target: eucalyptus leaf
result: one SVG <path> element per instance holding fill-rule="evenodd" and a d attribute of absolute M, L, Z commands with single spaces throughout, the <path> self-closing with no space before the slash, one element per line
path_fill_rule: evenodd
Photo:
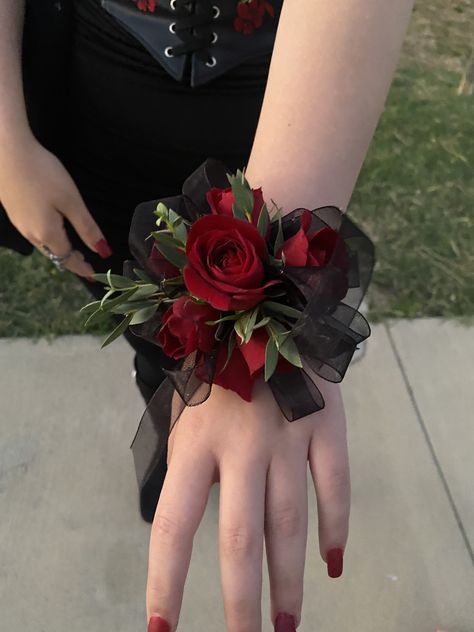
<path fill-rule="evenodd" d="M 240 317 L 240 313 L 235 313 L 237 314 L 231 314 L 229 315 L 216 320 L 210 321 L 205 321 L 205 324 L 210 325 L 216 325 L 216 324 L 228 321 L 235 321 L 239 319 Z"/>
<path fill-rule="evenodd" d="M 146 283 L 151 283 L 152 281 L 148 274 L 144 271 L 138 268 L 134 268 L 133 271 L 136 276 L 142 281 Z"/>
<path fill-rule="evenodd" d="M 253 328 L 254 330 L 262 327 L 268 324 L 271 320 L 271 318 L 269 317 L 265 317 L 259 321 L 255 324 Z"/>
<path fill-rule="evenodd" d="M 145 307 L 135 312 L 130 322 L 130 325 L 136 325 L 141 324 L 147 321 L 153 317 L 157 310 L 157 305 L 150 305 L 152 306 Z"/>
<path fill-rule="evenodd" d="M 150 284 L 145 285 L 139 285 L 134 295 L 134 300 L 146 298 L 151 296 L 159 291 L 158 285 Z"/>
<path fill-rule="evenodd" d="M 254 198 L 253 193 L 248 184 L 242 172 L 238 169 L 237 175 L 229 178 L 234 199 L 233 210 L 234 217 L 243 220 L 247 220 L 247 214 L 249 214 L 253 211 L 254 203 Z"/>
<path fill-rule="evenodd" d="M 183 268 L 187 261 L 186 255 L 182 250 L 178 250 L 175 245 L 171 243 L 166 239 L 162 236 L 157 242 L 156 246 L 161 253 L 168 261 L 174 265 L 179 268 Z"/>
<path fill-rule="evenodd" d="M 264 378 L 266 382 L 271 378 L 276 368 L 278 360 L 278 350 L 274 341 L 272 337 L 269 337 L 266 347 L 265 358 Z"/>
<path fill-rule="evenodd" d="M 174 224 L 173 227 L 174 233 L 177 238 L 184 244 L 186 243 L 187 237 L 187 230 L 186 226 L 182 220 L 179 224 Z"/>
<path fill-rule="evenodd" d="M 101 302 L 99 299 L 98 301 L 94 301 L 80 308 L 79 312 L 86 314 L 90 312 L 95 311 L 100 308 Z"/>
<path fill-rule="evenodd" d="M 108 316 L 103 310 L 99 309 L 98 309 L 90 315 L 84 323 L 84 328 L 87 328 L 96 324 L 102 322 L 108 318 Z"/>
<path fill-rule="evenodd" d="M 135 294 L 137 287 L 125 291 L 118 296 L 114 299 L 110 299 L 103 301 L 102 306 L 102 311 L 109 311 L 113 308 L 119 305 L 127 300 Z"/>
<path fill-rule="evenodd" d="M 248 343 L 252 335 L 259 312 L 259 308 L 258 306 L 252 310 L 252 311 L 244 322 L 244 343 Z"/>
<path fill-rule="evenodd" d="M 147 308 L 153 305 L 155 306 L 155 310 L 159 306 L 159 302 L 149 300 L 137 301 L 136 302 L 132 300 L 133 301 L 126 301 L 110 309 L 109 311 L 114 314 L 125 314 Z"/>
<path fill-rule="evenodd" d="M 131 321 L 134 315 L 132 314 L 127 315 L 107 337 L 102 344 L 101 349 L 108 345 L 125 332 Z"/>
<path fill-rule="evenodd" d="M 274 247 L 274 255 L 278 254 L 277 253 L 283 245 L 284 241 L 283 229 L 282 224 L 282 219 L 280 211 L 279 210 L 277 216 L 278 228 L 277 235 L 275 240 Z"/>
<path fill-rule="evenodd" d="M 296 344 L 292 336 L 288 336 L 279 349 L 280 354 L 285 358 L 292 364 L 298 367 L 303 368 L 301 357 Z"/>
<path fill-rule="evenodd" d="M 260 211 L 258 219 L 257 226 L 259 232 L 262 237 L 266 237 L 267 232 L 270 221 L 268 210 L 266 204 L 264 203 Z"/>
<path fill-rule="evenodd" d="M 292 318 L 297 319 L 301 316 L 302 312 L 297 309 L 287 305 L 273 301 L 266 301 L 262 303 L 262 308 L 266 309 L 272 312 L 275 312 L 283 314 Z"/>
<path fill-rule="evenodd" d="M 134 283 L 134 281 L 124 276 L 113 274 L 110 271 L 106 273 L 95 273 L 93 276 L 97 281 L 109 286 L 112 288 L 117 289 L 130 288 Z"/>
<path fill-rule="evenodd" d="M 227 357 L 223 367 L 219 373 L 220 374 L 224 372 L 224 371 L 227 367 L 232 355 L 234 349 L 236 344 L 236 340 L 234 334 L 233 336 L 232 331 L 229 336 L 228 344 L 227 349 Z"/>

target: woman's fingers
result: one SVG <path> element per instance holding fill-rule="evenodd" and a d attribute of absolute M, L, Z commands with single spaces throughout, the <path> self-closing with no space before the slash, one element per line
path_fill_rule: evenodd
<path fill-rule="evenodd" d="M 307 441 L 299 445 L 292 445 L 288 441 L 284 453 L 275 455 L 271 462 L 267 478 L 265 530 L 265 540 L 269 575 L 272 610 L 271 617 L 277 632 L 290 632 L 299 624 L 303 595 L 303 586 L 308 520 L 307 489 Z"/>
<path fill-rule="evenodd" d="M 325 408 L 317 413 L 316 422 L 309 449 L 309 461 L 317 497 L 318 515 L 319 543 L 321 556 L 327 564 L 329 577 L 339 577 L 343 572 L 343 554 L 348 535 L 350 504 L 350 480 L 346 432 L 346 422 L 339 386 L 329 383 L 325 388 L 324 396 L 326 404 Z"/>
<path fill-rule="evenodd" d="M 48 229 L 44 231 L 41 239 L 37 236 L 32 239 L 33 243 L 42 254 L 46 255 L 44 248 L 45 245 L 52 254 L 62 257 L 72 253 L 63 264 L 65 268 L 80 276 L 88 278 L 94 274 L 94 270 L 90 264 L 86 262 L 81 252 L 73 249 L 64 227 L 63 218 L 57 211 L 53 221 L 49 222 Z"/>
<path fill-rule="evenodd" d="M 70 196 L 65 204 L 61 205 L 60 211 L 69 221 L 83 242 L 93 251 L 99 254 L 102 258 L 106 258 L 112 254 L 112 252 L 105 239 L 104 235 L 87 208 L 81 195 L 73 182 L 71 180 L 71 187 Z"/>
<path fill-rule="evenodd" d="M 221 577 L 224 599 L 225 618 L 228 632 L 255 632 L 261 629 L 261 603 L 263 540 L 266 473 L 267 465 L 263 461 L 261 453 L 254 458 L 243 458 L 236 449 L 233 459 L 229 454 L 220 470 L 219 544 Z"/>
<path fill-rule="evenodd" d="M 149 629 L 155 632 L 167 630 L 165 623 L 159 621 L 159 618 L 167 622 L 170 630 L 176 630 L 181 606 L 184 587 L 190 561 L 194 536 L 204 513 L 215 469 L 215 462 L 209 453 L 199 449 L 185 450 L 170 460 L 166 477 L 161 493 L 151 530 L 147 590 L 147 620 L 156 617 L 151 623 Z"/>

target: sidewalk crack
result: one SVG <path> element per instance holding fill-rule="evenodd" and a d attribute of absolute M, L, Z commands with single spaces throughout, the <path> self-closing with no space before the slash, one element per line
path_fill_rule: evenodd
<path fill-rule="evenodd" d="M 444 489 L 465 545 L 471 560 L 474 566 L 474 552 L 466 532 L 460 515 L 446 479 L 440 463 L 438 459 L 432 442 L 409 380 L 407 374 L 390 329 L 389 325 L 385 322 L 384 326 L 393 352 L 404 382 L 416 416 L 424 436 L 434 464 Z"/>

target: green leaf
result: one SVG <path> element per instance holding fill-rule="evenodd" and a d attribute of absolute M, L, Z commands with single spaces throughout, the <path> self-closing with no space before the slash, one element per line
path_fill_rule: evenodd
<path fill-rule="evenodd" d="M 258 328 L 260 328 L 268 324 L 271 320 L 271 318 L 269 317 L 265 317 L 255 324 L 253 328 L 254 330 Z"/>
<path fill-rule="evenodd" d="M 278 230 L 274 245 L 274 255 L 277 255 L 276 254 L 282 246 L 284 242 L 284 238 L 282 224 L 282 219 L 281 214 L 278 210 L 277 218 L 278 224 Z"/>
<path fill-rule="evenodd" d="M 161 253 L 167 260 L 180 269 L 184 267 L 187 261 L 185 253 L 177 248 L 175 240 L 164 235 L 159 236 L 155 237 L 156 241 L 156 246 Z"/>
<path fill-rule="evenodd" d="M 157 310 L 157 305 L 150 305 L 152 306 L 145 307 L 135 312 L 130 322 L 130 325 L 134 325 L 141 324 L 147 321 L 154 316 Z"/>
<path fill-rule="evenodd" d="M 227 367 L 235 347 L 236 341 L 235 337 L 231 332 L 229 336 L 227 351 L 227 357 L 223 367 L 219 373 L 219 376 Z"/>
<path fill-rule="evenodd" d="M 151 279 L 146 272 L 138 268 L 134 268 L 133 271 L 136 276 L 142 281 L 146 283 L 152 283 Z"/>
<path fill-rule="evenodd" d="M 102 344 L 101 349 L 108 345 L 112 342 L 122 334 L 123 334 L 129 325 L 134 315 L 128 314 L 107 337 Z"/>
<path fill-rule="evenodd" d="M 250 314 L 244 323 L 244 343 L 248 343 L 252 335 L 259 312 L 259 306 L 257 306 Z"/>
<path fill-rule="evenodd" d="M 134 300 L 140 299 L 147 298 L 160 291 L 157 285 L 151 284 L 147 284 L 145 285 L 139 285 L 134 295 Z"/>
<path fill-rule="evenodd" d="M 286 329 L 281 323 L 273 319 L 272 319 L 266 327 L 267 331 L 272 339 L 273 339 L 277 348 L 278 350 L 289 335 L 290 335 L 291 331 Z"/>
<path fill-rule="evenodd" d="M 234 321 L 239 319 L 241 315 L 241 312 L 237 312 L 239 313 L 231 314 L 229 315 L 216 320 L 210 321 L 205 321 L 205 324 L 210 325 L 215 325 L 222 322 L 230 321 Z"/>
<path fill-rule="evenodd" d="M 269 311 L 274 312 L 280 313 L 291 318 L 297 319 L 301 316 L 302 312 L 297 309 L 284 304 L 273 301 L 264 301 L 261 305 L 263 309 L 268 309 Z"/>
<path fill-rule="evenodd" d="M 279 353 L 291 363 L 296 366 L 302 368 L 303 364 L 298 349 L 294 340 L 292 336 L 288 336 L 279 349 Z"/>
<path fill-rule="evenodd" d="M 135 294 L 137 288 L 135 287 L 121 293 L 114 299 L 110 299 L 104 300 L 108 293 L 104 297 L 101 309 L 106 312 L 128 300 L 131 296 Z"/>
<path fill-rule="evenodd" d="M 252 212 L 254 205 L 254 200 L 253 193 L 246 180 L 243 173 L 239 170 L 237 170 L 237 176 L 227 176 L 231 186 L 234 199 L 233 210 L 234 217 L 248 222 L 248 215 Z"/>
<path fill-rule="evenodd" d="M 81 308 L 80 308 L 79 312 L 84 312 L 82 313 L 86 314 L 90 312 L 95 311 L 100 308 L 101 302 L 102 301 L 98 300 L 87 304 Z"/>
<path fill-rule="evenodd" d="M 94 324 L 102 322 L 108 318 L 108 315 L 103 311 L 104 310 L 98 309 L 88 317 L 84 324 L 83 323 L 84 328 L 87 328 L 94 325 Z"/>
<path fill-rule="evenodd" d="M 234 323 L 234 330 L 241 340 L 241 344 L 243 344 L 245 339 L 245 321 L 240 318 Z"/>
<path fill-rule="evenodd" d="M 258 230 L 261 236 L 264 237 L 266 236 L 268 228 L 270 221 L 268 210 L 266 204 L 263 204 L 259 214 L 257 225 Z"/>
<path fill-rule="evenodd" d="M 129 288 L 134 285 L 134 281 L 125 276 L 112 274 L 110 270 L 106 273 L 97 273 L 93 275 L 93 276 L 97 281 L 109 286 L 114 289 L 118 289 Z"/>
<path fill-rule="evenodd" d="M 264 377 L 265 381 L 269 380 L 273 374 L 276 368 L 278 360 L 278 350 L 274 341 L 272 337 L 270 337 L 267 342 L 265 356 L 265 360 Z"/>
<path fill-rule="evenodd" d="M 107 310 L 114 314 L 126 314 L 131 312 L 135 312 L 142 309 L 150 307 L 154 305 L 156 309 L 159 306 L 160 302 L 150 301 L 151 300 L 135 301 L 131 301 L 126 301 L 115 307 Z"/>

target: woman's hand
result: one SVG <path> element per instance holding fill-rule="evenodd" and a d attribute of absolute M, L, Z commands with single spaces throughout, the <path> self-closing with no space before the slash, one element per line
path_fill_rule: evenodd
<path fill-rule="evenodd" d="M 65 256 L 72 250 L 64 225 L 64 218 L 68 219 L 81 239 L 92 251 L 97 252 L 104 258 L 111 255 L 103 234 L 87 209 L 81 196 L 73 180 L 58 158 L 38 142 L 30 133 L 25 137 L 18 138 L 18 142 L 10 143 L 10 149 L 3 148 L 0 157 L 0 198 L 11 221 L 22 235 L 44 254 L 42 246 L 46 245 L 54 255 Z M 92 266 L 86 262 L 81 252 L 75 250 L 63 266 L 83 277 L 91 277 L 94 273 Z"/>
<path fill-rule="evenodd" d="M 263 537 L 266 543 L 272 607 L 271 617 L 278 632 L 294 630 L 300 621 L 307 531 L 307 460 L 309 462 L 317 496 L 320 552 L 332 578 L 342 573 L 342 553 L 347 541 L 350 500 L 350 488 L 345 419 L 339 386 L 317 379 L 326 402 L 324 410 L 291 423 L 284 418 L 267 384 L 262 380 L 255 384 L 252 403 L 248 403 L 233 392 L 214 385 L 209 399 L 197 407 L 186 407 L 168 439 L 168 471 L 155 515 L 151 531 L 147 593 L 147 612 L 150 632 L 168 632 L 177 628 L 184 587 L 191 556 L 193 539 L 206 507 L 209 490 L 213 483 L 220 482 L 219 544 L 221 573 L 227 629 L 231 632 L 256 632 L 261 630 L 261 601 Z"/>

